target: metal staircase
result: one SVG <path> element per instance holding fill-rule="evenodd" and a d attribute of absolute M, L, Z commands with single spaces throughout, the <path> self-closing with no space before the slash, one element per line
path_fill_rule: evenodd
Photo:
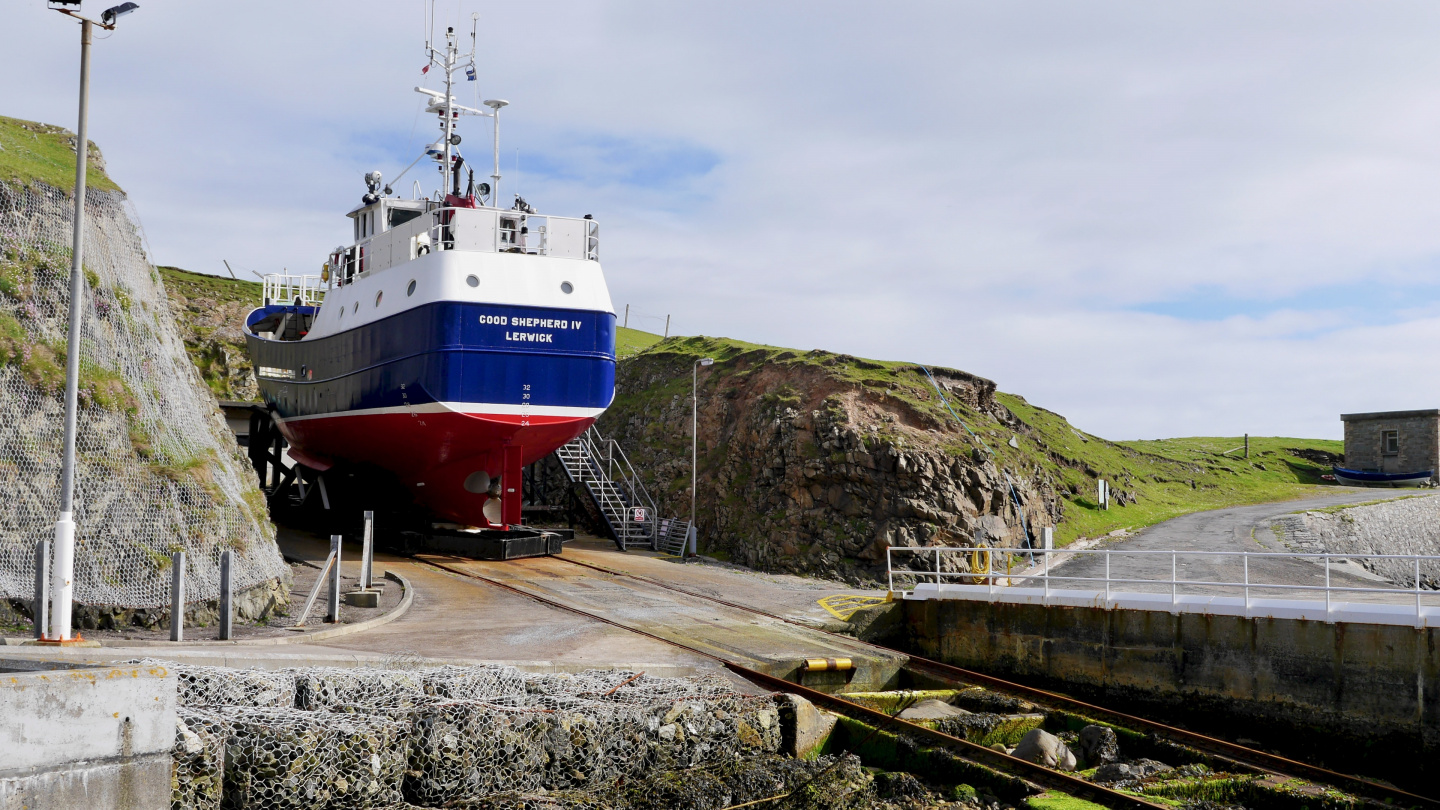
<path fill-rule="evenodd" d="M 688 522 L 672 519 L 659 520 L 654 502 L 618 443 L 601 435 L 597 429 L 592 427 L 583 434 L 555 451 L 570 480 L 584 485 L 594 501 L 620 549 L 624 551 L 633 546 L 642 546 L 679 555 L 683 550 L 690 526 Z"/>

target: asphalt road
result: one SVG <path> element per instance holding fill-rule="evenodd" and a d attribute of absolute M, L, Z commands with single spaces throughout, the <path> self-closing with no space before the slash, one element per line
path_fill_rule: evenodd
<path fill-rule="evenodd" d="M 1313 498 L 1200 512 L 1175 518 L 1146 529 L 1132 536 L 1103 544 L 1097 549 L 1122 552 L 1177 552 L 1173 558 L 1170 553 L 1111 554 L 1109 575 L 1114 590 L 1169 593 L 1172 565 L 1178 581 L 1244 582 L 1245 564 L 1240 556 L 1202 556 L 1183 552 L 1289 552 L 1262 522 L 1267 518 L 1305 510 L 1385 498 L 1393 491 L 1357 488 L 1338 488 L 1336 494 Z M 1262 584 L 1324 587 L 1326 577 L 1324 562 L 1299 559 L 1250 558 L 1249 582 Z M 1106 573 L 1105 555 L 1080 553 L 1051 569 L 1052 577 L 1088 577 L 1097 581 L 1051 581 L 1051 588 L 1103 590 Z M 1330 579 L 1332 586 L 1389 587 L 1370 577 L 1346 573 L 1342 564 L 1331 567 Z M 1323 599 L 1323 592 L 1251 587 L 1252 595 Z M 1179 592 L 1241 595 L 1241 588 L 1181 584 Z M 1387 601 L 1383 595 L 1356 594 L 1345 599 L 1359 601 Z M 1147 580 L 1117 584 L 1114 580 Z"/>

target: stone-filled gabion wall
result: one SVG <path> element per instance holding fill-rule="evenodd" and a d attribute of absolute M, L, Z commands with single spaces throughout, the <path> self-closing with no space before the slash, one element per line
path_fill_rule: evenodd
<path fill-rule="evenodd" d="M 780 717 L 775 695 L 739 695 L 718 677 L 658 678 L 622 671 L 589 671 L 576 675 L 529 675 L 505 666 L 348 669 L 304 668 L 265 672 L 151 662 L 177 671 L 180 688 L 173 779 L 174 808 L 381 808 L 406 802 L 413 806 L 438 807 L 500 794 L 563 790 L 599 791 L 649 771 L 701 767 L 779 751 L 781 743 Z"/>

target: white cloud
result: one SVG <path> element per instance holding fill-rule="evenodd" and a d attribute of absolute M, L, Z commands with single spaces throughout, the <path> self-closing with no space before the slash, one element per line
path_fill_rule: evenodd
<path fill-rule="evenodd" d="M 603 256 L 617 304 L 674 316 L 677 331 L 958 366 L 981 374 L 1101 435 L 1122 437 L 1244 432 L 1339 436 L 1338 412 L 1440 405 L 1425 349 L 1440 328 L 1430 279 L 1440 251 L 1440 116 L 1439 8 L 1425 3 L 833 3 L 540 2 L 509 4 L 440 2 L 447 21 L 482 12 L 481 91 L 510 99 L 503 136 L 508 190 L 516 145 L 521 146 L 521 191 L 545 211 L 595 214 L 604 226 Z M 349 230 L 342 215 L 361 194 L 360 173 L 376 166 L 392 176 L 432 133 L 411 87 L 421 81 L 421 2 L 210 3 L 149 0 L 112 38 L 96 43 L 92 134 L 139 208 L 158 261 L 218 273 L 221 258 L 258 271 L 314 266 Z M 36 0 L 0 8 L 0 113 L 74 125 L 75 29 Z M 486 128 L 470 126 L 465 148 L 488 166 Z M 1171 316 L 1134 311 L 1163 301 Z"/>

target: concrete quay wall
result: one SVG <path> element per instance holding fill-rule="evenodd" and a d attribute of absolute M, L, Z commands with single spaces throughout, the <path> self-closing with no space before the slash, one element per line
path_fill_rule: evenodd
<path fill-rule="evenodd" d="M 119 810 L 161 810 L 170 806 L 172 749 L 176 732 L 176 677 L 165 668 L 139 665 L 77 666 L 10 659 L 0 663 L 0 794 L 0 810 L 63 808 L 115 808 Z"/>
<path fill-rule="evenodd" d="M 1431 495 L 1407 498 L 1331 511 L 1310 511 L 1273 518 L 1269 522 L 1278 539 L 1294 551 L 1308 553 L 1425 555 L 1440 555 L 1440 496 Z M 1413 561 L 1395 560 L 1356 560 L 1369 570 L 1397 584 L 1413 588 L 1415 580 L 1415 567 Z M 1440 562 L 1430 561 L 1421 563 L 1421 587 L 1440 588 Z"/>
<path fill-rule="evenodd" d="M 1266 618 L 1251 618 L 1136 610 L 1007 604 L 962 600 L 904 601 L 906 632 L 912 652 L 954 665 L 1050 688 L 1123 712 L 1150 713 L 1200 732 L 1232 740 L 1249 739 L 1293 757 L 1309 759 L 1346 772 L 1360 771 L 1410 785 L 1440 750 L 1440 629 Z"/>

